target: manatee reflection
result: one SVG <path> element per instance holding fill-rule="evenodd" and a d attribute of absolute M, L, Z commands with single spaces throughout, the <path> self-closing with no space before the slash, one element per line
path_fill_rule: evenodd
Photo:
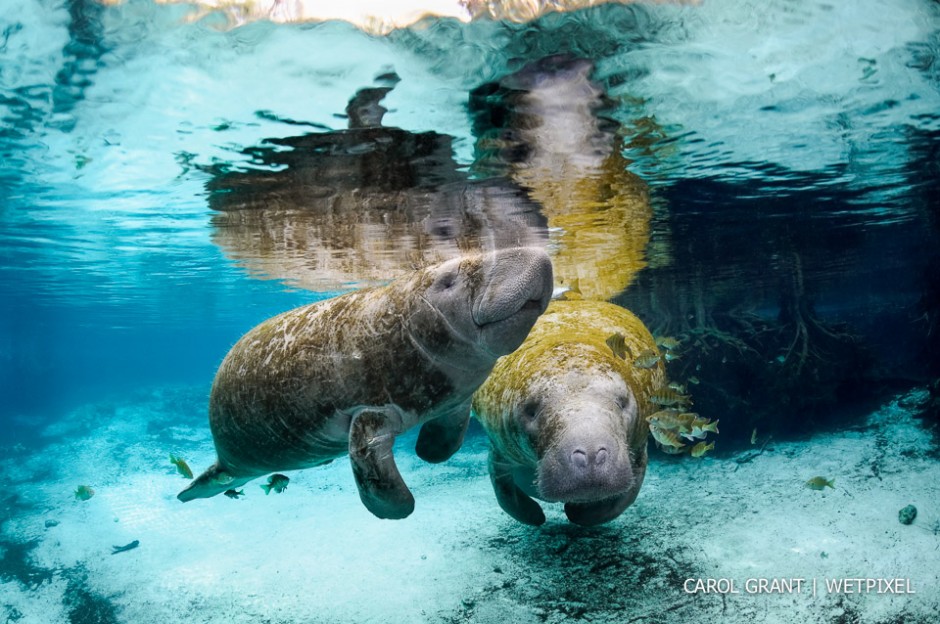
<path fill-rule="evenodd" d="M 488 178 L 472 180 L 453 160 L 452 137 L 434 132 L 415 133 L 380 125 L 385 111 L 380 102 L 398 79 L 393 74 L 382 77 L 383 86 L 359 90 L 347 107 L 349 129 L 267 140 L 260 147 L 245 149 L 258 169 L 239 172 L 216 167 L 208 185 L 210 206 L 215 210 L 213 240 L 255 277 L 279 279 L 295 286 L 316 290 L 332 290 L 385 282 L 415 268 L 469 251 L 485 251 L 520 245 L 545 245 L 548 238 L 558 285 L 579 291 L 584 298 L 607 300 L 624 290 L 644 266 L 652 214 L 646 184 L 628 171 L 615 125 L 602 115 L 610 104 L 599 85 L 590 79 L 591 62 L 567 57 L 550 57 L 531 64 L 497 82 L 480 86 L 469 95 L 477 142 L 473 171 Z"/>
<path fill-rule="evenodd" d="M 396 128 L 378 126 L 384 111 L 379 102 L 388 89 L 363 89 L 353 97 L 347 110 L 350 129 L 268 140 L 260 147 L 247 150 L 259 169 L 248 171 L 229 171 L 216 167 L 208 185 L 210 206 L 218 212 L 212 219 L 214 242 L 255 277 L 278 279 L 294 286 L 323 291 L 385 282 L 416 268 L 470 251 L 486 251 L 522 245 L 544 246 L 547 236 L 543 218 L 524 190 L 506 180 L 470 180 L 453 159 L 452 137 L 434 132 L 414 133 Z"/>
<path fill-rule="evenodd" d="M 616 134 L 617 124 L 603 117 L 611 105 L 600 85 L 589 78 L 594 66 L 587 60 L 556 55 L 534 62 L 495 83 L 483 85 L 470 94 L 478 142 L 477 169 L 505 172 L 511 179 L 530 190 L 530 197 L 541 206 L 550 226 L 553 263 L 558 284 L 578 291 L 586 299 L 609 300 L 627 288 L 640 270 L 646 266 L 645 251 L 649 241 L 652 213 L 647 186 L 641 179 L 627 170 L 628 162 L 623 156 L 623 139 Z"/>

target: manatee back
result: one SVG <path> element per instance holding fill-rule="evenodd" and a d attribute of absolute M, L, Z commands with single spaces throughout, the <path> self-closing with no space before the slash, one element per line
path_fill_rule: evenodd
<path fill-rule="evenodd" d="M 393 403 L 405 411 L 424 412 L 431 409 L 452 391 L 449 379 L 418 353 L 410 343 L 405 325 L 412 289 L 386 287 L 353 292 L 333 299 L 294 309 L 260 323 L 241 338 L 225 357 L 215 377 L 210 398 L 209 421 L 221 465 L 234 474 L 261 473 L 314 466 L 346 453 L 350 413 L 360 406 L 382 406 Z"/>

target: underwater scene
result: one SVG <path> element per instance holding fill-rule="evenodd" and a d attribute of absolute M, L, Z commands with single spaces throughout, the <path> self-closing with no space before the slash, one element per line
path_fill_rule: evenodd
<path fill-rule="evenodd" d="M 298 623 L 735 623 L 926 624 L 940 622 L 940 7 L 936 0 L 477 1 L 147 0 L 0 0 L 0 624 Z"/>

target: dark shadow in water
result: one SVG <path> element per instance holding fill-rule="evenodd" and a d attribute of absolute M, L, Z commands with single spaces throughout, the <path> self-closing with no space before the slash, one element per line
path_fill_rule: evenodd
<path fill-rule="evenodd" d="M 929 396 L 925 404 L 918 406 L 921 417 L 934 428 L 935 435 L 940 442 L 940 253 L 937 248 L 940 237 L 940 131 L 914 133 L 911 142 L 911 151 L 918 166 L 911 171 L 909 183 L 920 193 L 924 209 L 927 233 L 933 243 L 928 247 L 929 258 L 921 275 L 922 292 L 915 311 L 915 325 L 922 338 L 916 360 L 933 379 L 929 387 Z M 932 64 L 934 72 L 940 71 L 935 60 Z M 940 39 L 940 30 L 933 38 Z"/>
<path fill-rule="evenodd" d="M 685 579 L 707 576 L 681 552 L 671 553 L 662 543 L 670 539 L 672 529 L 652 518 L 633 518 L 628 527 L 611 525 L 588 529 L 569 524 L 550 524 L 538 529 L 523 527 L 508 519 L 499 536 L 483 542 L 475 541 L 470 547 L 483 549 L 496 564 L 479 591 L 463 600 L 461 607 L 443 621 L 496 621 L 501 611 L 506 621 L 653 621 L 672 613 L 687 614 L 692 622 L 704 611 L 722 608 L 719 599 L 706 606 L 682 592 Z"/>
<path fill-rule="evenodd" d="M 27 588 L 33 589 L 55 578 L 56 571 L 38 566 L 32 562 L 30 553 L 39 545 L 40 540 L 36 539 L 28 542 L 0 541 L 0 551 L 2 555 L 0 559 L 0 580 L 7 582 L 15 581 Z"/>
<path fill-rule="evenodd" d="M 67 614 L 70 624 L 117 624 L 122 621 L 118 616 L 118 611 L 112 601 L 106 597 L 92 591 L 87 585 L 88 573 L 83 566 L 77 566 L 65 572 L 68 581 L 64 596 L 63 603 L 67 609 Z"/>
<path fill-rule="evenodd" d="M 69 41 L 63 49 L 65 63 L 55 77 L 55 85 L 52 92 L 53 112 L 60 116 L 71 112 L 75 105 L 83 99 L 85 90 L 92 84 L 92 76 L 97 72 L 102 56 L 110 49 L 104 42 L 104 29 L 101 23 L 101 14 L 107 9 L 104 5 L 94 0 L 68 0 L 66 4 L 70 17 L 68 25 Z M 69 114 L 56 124 L 59 129 L 68 132 L 75 126 L 76 119 Z"/>
<path fill-rule="evenodd" d="M 915 199 L 911 217 L 892 223 L 892 215 L 874 217 L 859 209 L 855 193 L 822 190 L 823 184 L 808 184 L 806 192 L 767 193 L 745 183 L 732 184 L 708 179 L 678 183 L 661 193 L 671 212 L 670 222 L 658 224 L 653 236 L 668 239 L 669 261 L 642 274 L 635 286 L 617 301 L 637 313 L 655 333 L 672 335 L 681 340 L 680 359 L 668 364 L 669 378 L 687 383 L 698 413 L 722 420 L 721 446 L 747 444 L 756 427 L 759 441 L 771 434 L 799 435 L 844 422 L 842 418 L 902 390 L 929 382 L 931 365 L 921 354 L 930 329 L 917 322 L 917 308 L 928 303 L 922 279 L 929 261 L 925 252 L 933 234 L 925 230 L 925 215 Z"/>
<path fill-rule="evenodd" d="M 57 577 L 63 577 L 68 580 L 62 601 L 70 624 L 116 624 L 120 621 L 114 604 L 107 598 L 91 590 L 87 585 L 88 573 L 84 566 L 80 565 L 62 570 L 45 568 L 33 564 L 30 553 L 39 545 L 40 540 L 21 542 L 2 540 L 0 544 L 0 580 L 6 583 L 17 582 L 26 589 L 33 590 Z M 7 604 L 7 621 L 14 622 L 22 617 L 22 613 Z"/>

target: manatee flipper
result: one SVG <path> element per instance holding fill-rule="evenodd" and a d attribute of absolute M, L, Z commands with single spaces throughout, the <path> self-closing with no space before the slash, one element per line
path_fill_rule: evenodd
<path fill-rule="evenodd" d="M 248 482 L 252 478 L 235 478 L 216 462 L 208 469 L 196 478 L 182 491 L 177 495 L 178 501 L 187 502 L 199 498 L 208 498 L 224 492 L 229 489 L 238 487 Z"/>
<path fill-rule="evenodd" d="M 414 498 L 404 482 L 394 461 L 392 450 L 395 438 L 402 430 L 401 418 L 395 410 L 366 409 L 353 416 L 349 434 L 349 454 L 361 501 L 371 513 L 382 519 L 399 519 L 407 517 L 414 509 Z"/>
<path fill-rule="evenodd" d="M 427 422 L 420 429 L 415 449 L 416 453 L 421 459 L 430 463 L 440 463 L 450 458 L 461 447 L 470 419 L 470 400 L 452 411 Z"/>
<path fill-rule="evenodd" d="M 489 456 L 489 471 L 491 480 L 498 503 L 504 511 L 519 522 L 535 526 L 542 525 L 546 519 L 540 505 L 532 498 L 518 487 L 513 477 L 511 464 L 496 449 L 491 446 Z"/>

